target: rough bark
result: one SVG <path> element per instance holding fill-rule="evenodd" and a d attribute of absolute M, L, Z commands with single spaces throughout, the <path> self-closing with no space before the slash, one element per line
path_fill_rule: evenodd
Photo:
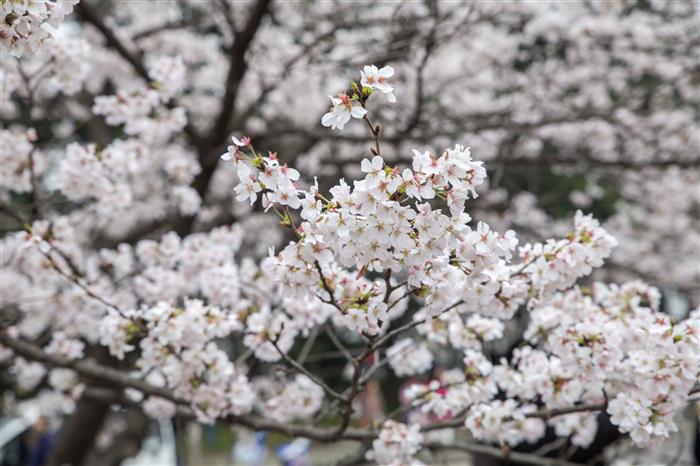
<path fill-rule="evenodd" d="M 109 403 L 104 401 L 83 397 L 77 403 L 75 412 L 64 422 L 54 448 L 48 460 L 47 466 L 82 466 L 94 443 L 95 439 L 109 412 Z"/>
<path fill-rule="evenodd" d="M 76 404 L 75 410 L 63 423 L 54 447 L 45 466 L 81 466 L 85 464 L 86 457 L 93 447 L 96 438 L 101 429 L 110 410 L 110 401 L 102 400 L 83 395 Z M 104 348 L 92 350 L 94 358 L 98 364 L 108 365 L 111 359 Z M 106 387 L 105 382 L 97 378 L 87 377 L 85 381 L 88 386 Z"/>
<path fill-rule="evenodd" d="M 148 433 L 149 420 L 139 409 L 131 408 L 126 411 L 125 416 L 127 424 L 127 428 L 115 436 L 110 446 L 103 451 L 96 451 L 93 449 L 87 457 L 85 463 L 87 465 L 119 466 L 125 459 L 133 456 L 139 452 L 144 439 Z"/>

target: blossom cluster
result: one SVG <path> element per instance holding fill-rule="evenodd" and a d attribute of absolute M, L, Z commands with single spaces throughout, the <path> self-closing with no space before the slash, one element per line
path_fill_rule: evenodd
<path fill-rule="evenodd" d="M 161 302 L 152 307 L 137 309 L 124 312 L 124 316 L 113 312 L 102 320 L 100 331 L 101 342 L 117 357 L 123 358 L 125 351 L 134 350 L 138 344 L 140 356 L 136 364 L 137 370 L 153 385 L 161 385 L 172 389 L 175 396 L 191 401 L 191 405 L 201 422 L 210 422 L 227 414 L 242 414 L 251 411 L 255 396 L 246 376 L 238 372 L 226 353 L 212 341 L 225 336 L 243 327 L 235 314 L 225 313 L 215 306 L 206 306 L 200 300 L 187 300 L 182 307 L 175 307 Z"/>
<path fill-rule="evenodd" d="M 45 92 L 47 96 L 56 93 L 67 95 L 74 95 L 81 90 L 90 76 L 92 69 L 90 62 L 87 58 L 93 51 L 89 43 L 84 38 L 70 37 L 62 37 L 61 40 L 55 42 L 48 50 L 48 60 L 43 62 L 42 66 L 49 66 L 51 71 L 47 72 L 48 79 Z"/>
<path fill-rule="evenodd" d="M 165 145 L 157 152 L 152 151 L 147 143 L 138 139 L 118 139 L 100 150 L 93 144 L 70 143 L 65 149 L 65 153 L 59 163 L 59 176 L 56 184 L 59 191 L 69 199 L 76 202 L 93 201 L 89 205 L 102 221 L 108 221 L 117 213 L 123 213 L 137 205 L 143 207 L 138 212 L 147 217 L 162 217 L 166 212 L 175 210 L 187 215 L 196 214 L 202 202 L 197 192 L 189 185 L 201 169 L 192 154 L 175 149 L 171 146 Z M 165 174 L 166 178 L 157 184 L 146 182 L 144 178 L 154 173 Z M 150 195 L 153 188 L 159 188 L 160 198 Z M 142 201 L 147 198 L 151 204 L 143 206 Z M 163 211 L 159 211 L 159 206 L 163 206 Z"/>
<path fill-rule="evenodd" d="M 264 406 L 265 413 L 272 419 L 283 422 L 288 422 L 294 420 L 309 420 L 320 408 L 324 399 L 323 389 L 305 375 L 299 373 L 281 389 L 277 394 L 266 399 Z M 294 403 L 289 402 L 294 399 Z"/>
<path fill-rule="evenodd" d="M 118 126 L 124 125 L 124 131 L 127 135 L 136 137 L 150 145 L 161 145 L 169 140 L 186 126 L 187 120 L 185 108 L 172 104 L 173 99 L 180 94 L 187 84 L 187 70 L 181 56 L 175 55 L 152 54 L 147 57 L 147 70 L 150 81 L 146 83 L 126 83 L 112 95 L 96 96 L 92 110 L 95 114 L 104 116 L 107 125 Z"/>
<path fill-rule="evenodd" d="M 223 157 L 236 165 L 239 181 L 235 189 L 239 199 L 255 202 L 260 194 L 265 209 L 275 209 L 294 230 L 298 240 L 290 243 L 280 254 L 270 257 L 263 266 L 293 293 L 321 294 L 325 301 L 339 307 L 349 328 L 363 332 L 376 333 L 387 316 L 388 307 L 380 289 L 371 290 L 366 294 L 356 292 L 346 298 L 346 282 L 333 271 L 338 265 L 364 271 L 407 273 L 407 284 L 410 288 L 435 290 L 434 297 L 456 275 L 467 278 L 474 288 L 488 287 L 507 296 L 509 290 L 501 286 L 485 270 L 487 266 L 500 265 L 509 258 L 517 242 L 513 231 L 501 236 L 481 222 L 474 231 L 467 224 L 471 218 L 463 211 L 466 199 L 477 195 L 475 190 L 487 176 L 481 162 L 473 161 L 468 149 L 458 145 L 445 151 L 439 157 L 429 152 L 414 152 L 413 170 L 388 166 L 380 156 L 362 160 L 361 168 L 365 178 L 354 182 L 352 187 L 343 180 L 329 189 L 329 197 L 322 195 L 315 184 L 307 190 L 298 188 L 299 172 L 279 163 L 276 153 L 262 156 L 255 151 L 249 140 L 240 141 L 234 138 L 234 143 Z M 443 198 L 452 215 L 446 215 L 426 201 L 437 197 Z M 300 225 L 293 225 L 288 208 L 299 209 Z M 325 284 L 319 289 L 319 269 L 325 270 Z M 328 292 L 339 287 L 342 297 Z"/>
<path fill-rule="evenodd" d="M 107 123 L 111 125 L 124 125 L 124 130 L 126 134 L 139 137 L 151 144 L 156 144 L 165 142 L 174 134 L 180 131 L 186 124 L 185 110 L 179 107 L 171 109 L 163 107 L 161 99 L 170 97 L 173 91 L 170 87 L 163 85 L 160 91 L 145 88 L 137 89 L 130 91 L 120 90 L 114 95 L 96 97 L 93 112 L 99 115 L 104 115 Z"/>
<path fill-rule="evenodd" d="M 590 216 L 577 212 L 573 232 L 564 239 L 520 247 L 520 264 L 508 265 L 518 241 L 512 232 L 502 236 L 480 222 L 474 230 L 466 225 L 470 218 L 463 211 L 466 198 L 477 195 L 474 188 L 483 182 L 485 172 L 480 162 L 473 162 L 467 149 L 460 146 L 445 151 L 441 157 L 415 151 L 411 170 L 388 166 L 378 154 L 360 163 L 364 178 L 354 182 L 352 187 L 343 181 L 329 189 L 329 197 L 320 193 L 315 183 L 306 191 L 299 186 L 299 172 L 279 163 L 276 155 L 259 156 L 249 139 L 235 140 L 223 158 L 234 162 L 241 183 L 235 188 L 240 200 L 255 202 L 260 195 L 264 208 L 276 210 L 283 224 L 292 228 L 297 238 L 278 255 L 270 255 L 263 267 L 293 295 L 314 296 L 338 310 L 349 329 L 372 335 L 380 330 L 392 300 L 380 285 L 363 293 L 346 293 L 348 281 L 338 267 L 353 267 L 362 273 L 373 271 L 405 275 L 406 285 L 426 297 L 426 309 L 415 314 L 414 318 L 427 320 L 418 330 L 436 343 L 465 349 L 464 372 L 445 372 L 444 380 L 410 388 L 409 397 L 424 411 L 443 418 L 467 410 L 466 425 L 476 438 L 513 445 L 538 441 L 544 434 L 546 422 L 535 415 L 537 399 L 550 409 L 588 402 L 599 402 L 602 394 L 609 392 L 615 376 L 606 372 L 598 386 L 575 377 L 591 377 L 591 367 L 582 366 L 578 353 L 604 339 L 573 335 L 571 346 L 561 347 L 568 339 L 551 335 L 547 348 L 526 347 L 516 350 L 512 361 L 503 360 L 495 368 L 479 351 L 483 343 L 503 337 L 503 324 L 521 304 L 530 303 L 533 323 L 539 322 L 539 314 L 552 303 L 563 298 L 555 292 L 571 287 L 575 280 L 590 273 L 610 255 L 617 242 Z M 427 348 L 404 339 L 386 352 L 390 364 L 399 376 L 425 372 L 433 361 Z M 594 418 L 582 412 L 550 419 L 550 423 L 562 435 L 571 436 L 576 444 L 586 446 L 591 442 L 597 427 Z M 462 300 L 449 307 L 441 290 L 459 284 Z M 438 197 L 445 201 L 451 215 L 444 215 L 425 201 Z M 297 227 L 289 209 L 299 209 L 302 223 Z M 687 395 L 693 380 L 691 376 L 678 392 Z M 572 331 L 550 316 L 542 321 Z M 493 399 L 500 389 L 510 397 L 504 401 Z M 602 353 L 602 364 L 610 363 L 610 349 Z M 665 411 L 670 414 L 683 405 L 684 400 Z M 697 375 L 697 367 L 692 366 L 689 373 Z M 604 325 L 591 325 L 600 332 Z M 610 403 L 615 410 L 620 403 Z"/>
<path fill-rule="evenodd" d="M 423 463 L 413 458 L 420 449 L 423 439 L 419 424 L 414 424 L 408 425 L 396 422 L 391 420 L 387 420 L 382 424 L 382 428 L 377 439 L 373 441 L 371 450 L 367 452 L 367 458 L 381 465 L 419 465 Z"/>
<path fill-rule="evenodd" d="M 578 210 L 574 220 L 575 231 L 564 240 L 555 241 L 551 240 L 546 243 L 527 244 L 520 248 L 520 257 L 524 263 L 530 264 L 524 270 L 529 276 L 533 285 L 538 293 L 550 293 L 556 290 L 561 290 L 571 287 L 578 278 L 590 274 L 593 268 L 601 267 L 605 259 L 617 245 L 617 240 L 601 227 L 598 221 Z"/>
<path fill-rule="evenodd" d="M 0 130 L 0 177 L 2 177 L 2 191 L 10 190 L 16 192 L 29 192 L 33 191 L 32 179 L 41 176 L 47 169 L 46 159 L 40 150 L 36 148 L 34 144 L 37 138 L 37 132 L 32 128 L 22 130 L 18 128 Z"/>
<path fill-rule="evenodd" d="M 387 349 L 386 355 L 390 365 L 395 374 L 400 377 L 403 376 L 414 375 L 426 372 L 430 369 L 433 363 L 433 356 L 425 343 L 415 343 L 411 338 L 406 338 L 396 343 Z"/>
<path fill-rule="evenodd" d="M 389 102 L 396 102 L 396 98 L 393 93 L 394 89 L 389 80 L 394 74 L 394 69 L 390 66 L 386 66 L 380 69 L 373 65 L 363 67 L 361 74 L 361 84 L 362 88 L 361 91 L 355 82 L 352 83 L 356 91 L 352 96 L 342 93 L 334 97 L 329 95 L 332 105 L 330 111 L 324 114 L 321 121 L 323 125 L 332 129 L 343 130 L 345 125 L 353 118 L 361 119 L 366 117 L 367 111 L 363 102 L 363 98 L 369 97 L 374 90 L 378 91 L 386 95 Z"/>
<path fill-rule="evenodd" d="M 476 440 L 513 446 L 542 439 L 547 425 L 577 446 L 588 447 L 597 432 L 597 419 L 587 406 L 605 406 L 613 422 L 637 444 L 650 445 L 674 431 L 673 415 L 684 407 L 700 373 L 698 311 L 678 324 L 659 311 L 659 291 L 637 282 L 572 289 L 577 280 L 589 275 L 609 258 L 618 241 L 591 216 L 576 212 L 573 231 L 564 238 L 520 245 L 515 232 L 490 221 L 474 221 L 464 209 L 488 187 L 485 163 L 472 158 L 471 148 L 458 144 L 442 151 L 410 150 L 398 161 L 380 152 L 380 127 L 370 123 L 369 105 L 379 93 L 394 103 L 394 68 L 366 66 L 351 93 L 332 97 L 333 108 L 321 118 L 322 125 L 341 130 L 354 118 L 366 121 L 375 140 L 370 156 L 357 163 L 361 178 L 348 182 L 343 177 L 327 185 L 286 164 L 278 154 L 258 152 L 250 138 L 233 138 L 208 192 L 201 195 L 191 186 L 202 169 L 194 153 L 180 140 L 192 103 L 178 97 L 192 90 L 194 73 L 212 67 L 198 63 L 194 53 L 180 54 L 154 47 L 144 56 L 149 82 L 115 79 L 117 92 L 96 98 L 92 110 L 111 126 L 123 126 L 124 136 L 99 149 L 96 145 L 73 142 L 58 151 L 58 176 L 52 188 L 79 208 L 35 222 L 0 242 L 10 259 L 1 265 L 3 302 L 20 307 L 23 318 L 9 331 L 29 340 L 51 331 L 46 353 L 72 359 L 83 358 L 88 345 L 101 344 L 126 365 L 131 374 L 186 401 L 202 423 L 256 411 L 276 422 L 309 421 L 322 411 L 326 388 L 299 363 L 295 376 L 265 374 L 266 369 L 289 362 L 295 342 L 338 327 L 348 339 L 372 344 L 395 327 L 393 322 L 415 302 L 419 309 L 408 317 L 411 336 L 386 338 L 387 348 L 372 348 L 398 377 L 423 376 L 433 368 L 436 353 L 451 351 L 462 363 L 409 386 L 404 393 L 426 422 L 457 418 Z M 3 193 L 35 191 L 35 178 L 47 172 L 47 160 L 35 146 L 36 133 L 12 128 L 1 133 L 14 149 L 2 154 Z M 249 206 L 275 213 L 294 239 L 258 262 L 242 243 L 252 240 L 260 248 L 260 223 L 213 228 L 220 214 Z M 386 419 L 368 457 L 382 464 L 414 464 L 424 439 L 420 423 L 408 425 Z M 173 208 L 181 216 L 196 216 L 203 231 L 185 236 L 153 230 L 150 238 L 100 249 L 88 247 L 99 224 L 117 237 L 147 220 L 165 220 Z M 24 391 L 46 384 L 69 397 L 77 397 L 82 387 L 74 370 L 57 368 L 47 372 L 43 365 L 16 357 L 12 371 Z M 73 78 L 65 72 L 87 48 L 67 45 L 67 52 L 55 47 L 53 77 L 68 95 L 82 88 L 88 68 L 80 67 Z M 525 341 L 510 357 L 492 361 L 487 355 L 519 309 L 528 316 Z M 178 412 L 175 401 L 128 391 L 128 396 L 140 402 L 148 416 L 167 419 Z M 214 199 L 227 205 L 223 210 L 200 208 Z M 50 300 L 58 311 L 48 316 L 40 300 Z M 557 414 L 556 409 L 579 407 L 582 411 Z M 37 282 L 43 285 L 39 303 L 34 301 Z M 231 196 L 246 205 L 229 208 Z M 249 356 L 264 363 L 246 367 Z"/>
<path fill-rule="evenodd" d="M 9 119 L 21 117 L 21 108 L 20 100 L 46 102 L 58 98 L 75 96 L 88 86 L 101 86 L 100 80 L 94 78 L 94 64 L 90 59 L 94 50 L 91 44 L 83 38 L 62 29 L 50 47 L 45 47 L 30 56 L 24 56 L 21 60 L 10 58 L 3 60 L 3 66 L 0 70 L 0 106 L 4 117 Z M 59 138 L 63 138 L 75 129 L 74 123 L 68 119 L 60 119 L 52 127 Z M 45 115 L 37 108 L 32 110 L 32 119 L 37 120 Z"/>
<path fill-rule="evenodd" d="M 657 290 L 637 282 L 631 282 L 618 287 L 596 283 L 592 290 L 577 289 L 554 295 L 547 305 L 537 305 L 530 311 L 531 321 L 525 335 L 532 345 L 515 349 L 513 357 L 492 365 L 479 350 L 465 350 L 464 371 L 449 370 L 428 384 L 413 384 L 406 391 L 411 404 L 437 418 L 451 417 L 466 410 L 466 425 L 475 438 L 514 446 L 522 442 L 537 442 L 544 434 L 545 422 L 536 413 L 536 402 L 551 410 L 579 405 L 597 405 L 608 400 L 607 409 L 613 422 L 624 433 L 629 432 L 634 443 L 645 446 L 657 443 L 676 429 L 672 417 L 688 403 L 688 394 L 697 382 L 700 371 L 700 358 L 694 350 L 700 343 L 700 320 L 698 310 L 680 324 L 672 324 L 667 316 L 655 310 L 659 297 Z M 595 413 L 583 411 L 549 416 L 547 421 L 559 436 L 570 437 L 573 444 L 583 447 L 590 445 L 597 431 L 597 422 Z M 499 391 L 506 395 L 506 401 L 493 399 Z"/>
<path fill-rule="evenodd" d="M 518 242 L 512 231 L 502 237 L 480 222 L 474 231 L 466 223 L 471 219 L 463 211 L 466 198 L 477 195 L 474 188 L 483 182 L 485 174 L 481 163 L 472 161 L 468 150 L 460 146 L 445 151 L 441 157 L 415 151 L 411 170 L 388 166 L 378 154 L 360 164 L 365 177 L 348 186 L 342 179 L 325 197 L 314 183 L 307 191 L 299 187 L 299 172 L 279 163 L 275 154 L 264 157 L 256 153 L 250 140 L 235 140 L 224 158 L 235 163 L 241 183 L 235 188 L 240 200 L 255 202 L 260 194 L 265 209 L 274 209 L 298 237 L 278 255 L 269 257 L 264 266 L 289 292 L 316 296 L 342 313 L 346 327 L 370 335 L 382 330 L 380 323 L 387 320 L 384 310 L 391 301 L 380 288 L 364 294 L 346 294 L 347 281 L 337 267 L 353 267 L 363 273 L 371 271 L 403 273 L 409 288 L 424 291 L 427 307 L 413 318 L 428 320 L 418 329 L 434 342 L 465 348 L 465 374 L 448 373 L 444 376 L 448 382 L 414 387 L 410 395 L 422 410 L 443 417 L 468 409 L 466 424 L 476 438 L 515 445 L 523 441 L 534 442 L 544 435 L 545 421 L 531 416 L 538 408 L 530 401 L 539 399 L 548 407 L 570 406 L 578 402 L 598 401 L 603 389 L 570 382 L 573 375 L 569 365 L 580 360 L 551 346 L 552 354 L 530 347 L 517 350 L 512 361 L 503 361 L 494 368 L 479 351 L 482 343 L 500 338 L 504 331 L 499 319 L 508 319 L 519 306 L 529 302 L 536 323 L 539 305 L 558 299 L 556 291 L 570 288 L 577 278 L 588 274 L 610 255 L 617 242 L 592 217 L 577 213 L 573 232 L 564 239 L 520 247 L 520 265 L 507 264 Z M 409 339 L 386 351 L 390 364 L 399 375 L 419 374 L 430 366 L 432 358 L 424 345 L 414 346 Z M 591 417 L 578 413 L 549 421 L 563 435 L 574 436 L 579 445 L 589 444 L 596 429 Z M 463 301 L 449 308 L 441 289 L 458 283 Z M 451 212 L 449 218 L 423 200 L 442 198 Z M 504 402 L 492 400 L 500 387 L 512 397 Z M 288 209 L 300 209 L 301 225 L 296 225 Z M 585 348 L 578 336 L 569 351 Z M 488 316 L 476 314 L 476 310 L 490 309 Z M 582 368 L 574 374 L 590 374 L 589 368 Z M 426 319 L 426 314 L 437 315 L 437 319 Z M 463 313 L 474 313 L 465 322 Z M 682 386 L 685 394 L 693 383 Z"/>
<path fill-rule="evenodd" d="M 66 153 L 61 168 L 60 183 L 59 188 L 66 197 L 73 201 L 80 201 L 92 198 L 102 203 L 121 209 L 128 207 L 132 201 L 132 194 L 127 183 L 118 183 L 118 178 L 128 176 L 128 164 L 123 163 L 125 158 L 135 157 L 134 153 L 138 150 L 138 146 L 122 144 L 114 144 L 104 151 L 98 152 L 95 145 L 82 146 L 76 142 L 66 146 Z"/>
<path fill-rule="evenodd" d="M 500 443 L 514 446 L 524 442 L 534 443 L 545 435 L 545 424 L 543 420 L 534 418 L 527 418 L 526 414 L 536 411 L 536 405 L 520 405 L 516 400 L 507 399 L 505 400 L 495 400 L 488 403 L 473 405 L 467 414 L 465 424 L 473 436 L 480 440 Z"/>
<path fill-rule="evenodd" d="M 590 291 L 578 288 L 558 295 L 548 304 L 531 310 L 531 321 L 525 335 L 532 343 L 539 342 L 543 349 L 520 351 L 516 360 L 517 368 L 504 370 L 499 381 L 508 395 L 528 399 L 539 397 L 548 407 L 559 408 L 582 402 L 594 403 L 609 400 L 608 409 L 613 423 L 620 426 L 621 432 L 630 432 L 634 442 L 645 446 L 657 442 L 674 430 L 673 415 L 684 406 L 700 372 L 700 358 L 695 350 L 700 343 L 700 320 L 697 310 L 681 323 L 673 324 L 668 316 L 658 311 L 659 295 L 657 290 L 639 282 L 630 282 L 620 286 L 596 283 Z"/>
<path fill-rule="evenodd" d="M 492 376 L 493 366 L 483 353 L 468 349 L 464 354 L 462 369 L 451 369 L 441 374 L 439 378 L 431 381 L 427 384 L 417 383 L 410 385 L 407 389 L 406 394 L 412 405 L 420 409 L 420 411 L 439 419 L 450 418 L 476 404 L 489 402 L 498 391 L 495 381 Z"/>
<path fill-rule="evenodd" d="M 79 0 L 6 0 L 0 7 L 0 42 L 3 48 L 3 53 L 7 48 L 14 56 L 21 56 L 25 53 L 35 51 L 52 36 L 66 15 L 70 14 Z"/>

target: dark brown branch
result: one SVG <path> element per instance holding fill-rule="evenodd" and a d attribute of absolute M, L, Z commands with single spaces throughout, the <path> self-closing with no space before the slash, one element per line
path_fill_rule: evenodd
<path fill-rule="evenodd" d="M 187 401 L 177 398 L 167 389 L 153 386 L 141 380 L 130 376 L 119 370 L 104 366 L 90 360 L 75 361 L 59 356 L 47 354 L 40 348 L 30 343 L 11 337 L 4 331 L 0 331 L 0 344 L 15 351 L 15 353 L 28 359 L 44 363 L 50 366 L 71 368 L 83 376 L 107 382 L 119 387 L 128 387 L 136 389 L 147 395 L 162 397 L 182 405 L 179 409 L 179 414 L 189 418 L 193 417 Z M 230 423 L 244 426 L 254 430 L 263 430 L 277 432 L 294 437 L 305 437 L 319 442 L 326 443 L 341 440 L 367 441 L 376 438 L 378 431 L 371 429 L 344 428 L 341 433 L 336 429 L 311 427 L 280 423 L 253 416 L 230 416 L 224 419 Z M 532 465 L 567 466 L 571 464 L 560 460 L 539 457 L 531 454 L 509 451 L 482 444 L 467 442 L 456 445 L 448 445 L 432 442 L 423 446 L 429 449 L 455 449 L 471 453 L 506 459 L 516 463 Z M 445 428 L 461 428 L 464 424 L 463 416 L 455 419 L 426 426 L 421 430 L 428 431 Z M 591 407 L 582 406 L 565 412 L 578 412 Z M 700 392 L 700 386 L 695 386 L 690 392 L 691 394 Z M 554 411 L 539 413 L 545 417 L 551 416 Z M 113 402 L 123 402 L 124 400 L 116 396 Z M 103 398 L 105 390 L 101 390 L 99 397 Z M 564 410 L 557 410 L 561 415 Z"/>
<path fill-rule="evenodd" d="M 9 217 L 16 221 L 18 224 L 18 226 L 22 226 L 26 221 L 14 208 L 8 205 L 4 204 L 0 204 L 0 213 Z"/>
<path fill-rule="evenodd" d="M 35 149 L 33 147 L 28 154 L 30 178 L 32 191 L 31 195 L 32 197 L 32 217 L 35 219 L 39 219 L 43 218 L 43 212 L 41 195 L 39 187 L 38 179 L 36 174 L 34 156 Z"/>
<path fill-rule="evenodd" d="M 247 70 L 245 55 L 261 24 L 263 18 L 267 13 L 272 0 L 258 0 L 252 9 L 245 28 L 236 34 L 231 49 L 231 58 L 226 83 L 226 90 L 220 112 L 209 134 L 197 147 L 202 170 L 195 178 L 192 185 L 201 198 L 205 198 L 211 180 L 218 164 L 219 156 L 226 146 L 225 141 L 228 134 L 228 127 L 234 116 L 235 105 L 239 90 L 239 86 Z M 195 216 L 180 217 L 173 225 L 173 229 L 181 236 L 189 234 L 193 228 Z"/>
<path fill-rule="evenodd" d="M 472 454 L 483 455 L 495 458 L 499 458 L 515 464 L 538 466 L 580 466 L 580 465 L 556 458 L 552 458 L 542 457 L 531 454 L 507 450 L 492 446 L 475 443 L 457 443 L 449 445 L 437 442 L 431 442 L 424 445 L 424 448 L 439 450 L 452 450 L 461 451 Z"/>
<path fill-rule="evenodd" d="M 96 438 L 109 413 L 110 404 L 104 401 L 82 396 L 77 402 L 75 409 L 62 426 L 54 448 L 46 462 L 46 466 L 62 466 L 67 464 L 79 466 L 88 464 L 87 457 Z"/>
<path fill-rule="evenodd" d="M 63 367 L 72 369 L 82 376 L 101 380 L 112 384 L 118 387 L 127 387 L 136 389 L 147 395 L 161 397 L 183 406 L 181 413 L 189 417 L 194 417 L 187 407 L 190 403 L 177 397 L 168 389 L 151 385 L 116 369 L 100 365 L 90 360 L 77 361 L 59 356 L 47 354 L 39 347 L 27 342 L 11 337 L 4 331 L 0 331 L 0 344 L 12 349 L 17 354 L 27 359 L 40 362 L 53 367 Z M 293 425 L 275 422 L 252 416 L 230 416 L 224 419 L 232 423 L 242 425 L 255 430 L 265 430 L 277 432 L 292 436 L 306 437 L 321 442 L 328 442 L 340 439 L 353 440 L 366 440 L 376 437 L 376 432 L 371 430 L 347 429 L 340 438 L 336 436 L 336 430 Z M 121 402 L 118 398 L 114 402 Z"/>
<path fill-rule="evenodd" d="M 371 152 L 375 155 L 381 155 L 380 146 L 380 137 L 381 127 L 379 124 L 373 125 L 369 118 L 365 115 L 363 119 L 368 125 L 372 135 L 374 139 L 374 147 Z"/>
<path fill-rule="evenodd" d="M 93 25 L 105 38 L 109 46 L 116 50 L 125 60 L 129 62 L 137 73 L 146 81 L 150 81 L 149 74 L 142 61 L 141 58 L 128 49 L 122 43 L 108 26 L 104 22 L 100 16 L 86 1 L 82 1 L 77 5 L 75 10 L 77 15 L 84 21 Z"/>
<path fill-rule="evenodd" d="M 40 348 L 28 342 L 11 337 L 4 331 L 0 331 L 0 344 L 12 349 L 17 354 L 27 359 L 37 361 L 53 367 L 61 367 L 73 369 L 79 374 L 85 377 L 93 378 L 108 382 L 120 387 L 129 387 L 134 388 L 146 394 L 158 396 L 178 402 L 184 402 L 184 400 L 176 399 L 169 390 L 151 385 L 141 380 L 130 376 L 121 371 L 98 364 L 88 359 L 84 360 L 74 360 L 46 353 Z"/>
<path fill-rule="evenodd" d="M 151 28 L 149 28 L 134 34 L 131 39 L 135 42 L 146 38 L 152 35 L 168 30 L 184 28 L 192 24 L 192 21 L 182 20 L 168 22 Z"/>
<path fill-rule="evenodd" d="M 244 29 L 236 33 L 231 49 L 231 58 L 226 83 L 226 90 L 221 109 L 208 138 L 215 146 L 226 138 L 229 124 L 233 115 L 240 84 L 247 70 L 247 63 L 245 59 L 245 55 L 261 24 L 263 18 L 267 13 L 272 0 L 257 0 L 252 8 Z"/>
<path fill-rule="evenodd" d="M 597 403 L 595 404 L 586 404 L 576 405 L 568 407 L 555 409 L 541 409 L 535 412 L 524 415 L 530 418 L 539 418 L 547 420 L 557 416 L 576 413 L 589 412 L 595 412 L 607 410 L 607 403 Z M 458 416 L 451 419 L 426 426 L 423 430 L 425 431 L 438 430 L 446 428 L 458 428 L 464 426 L 465 416 Z M 689 396 L 700 392 L 700 384 L 696 384 L 688 393 Z"/>

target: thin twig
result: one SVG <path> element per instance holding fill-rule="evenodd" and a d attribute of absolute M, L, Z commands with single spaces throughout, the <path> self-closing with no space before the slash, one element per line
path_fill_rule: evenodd
<path fill-rule="evenodd" d="M 71 368 L 81 375 L 109 382 L 119 387 L 128 387 L 136 389 L 147 395 L 152 395 L 170 400 L 182 406 L 178 409 L 178 413 L 186 417 L 193 417 L 192 411 L 188 408 L 189 402 L 177 397 L 168 389 L 151 385 L 141 379 L 136 378 L 116 369 L 100 365 L 90 360 L 73 360 L 56 355 L 46 353 L 39 347 L 8 335 L 6 331 L 0 331 L 0 343 L 26 359 L 41 362 L 50 366 Z M 242 415 L 225 417 L 225 421 L 247 427 L 254 430 L 263 430 L 282 433 L 294 437 L 304 437 L 321 442 L 327 443 L 339 440 L 370 441 L 377 437 L 378 433 L 375 429 L 361 429 L 345 428 L 340 434 L 337 429 L 302 426 L 272 421 L 259 417 Z M 448 445 L 437 442 L 430 442 L 423 445 L 424 448 L 437 450 L 450 449 L 497 458 L 507 459 L 512 462 L 528 465 L 557 466 L 574 466 L 573 463 L 553 458 L 540 457 L 533 454 L 517 452 L 472 442 L 462 442 L 458 444 Z M 427 431 L 450 427 L 441 422 L 424 427 L 422 431 Z M 700 385 L 696 385 L 689 394 L 700 392 Z M 114 402 L 127 402 L 122 399 L 115 399 Z M 463 427 L 463 423 L 455 427 Z"/>
<path fill-rule="evenodd" d="M 446 313 L 464 303 L 460 300 L 444 309 L 436 315 L 417 320 L 397 328 L 389 332 L 377 340 L 374 345 L 375 349 L 380 347 L 386 343 L 390 339 L 399 334 L 409 330 L 430 320 L 432 320 Z"/>
<path fill-rule="evenodd" d="M 380 135 L 381 127 L 377 124 L 375 127 L 367 115 L 365 114 L 363 117 L 363 119 L 368 125 L 374 139 L 374 147 L 372 148 L 372 152 L 374 155 L 381 156 L 380 147 Z"/>
<path fill-rule="evenodd" d="M 332 342 L 345 358 L 351 363 L 354 359 L 352 355 L 348 350 L 342 343 L 337 335 L 333 326 L 331 323 L 328 323 L 325 329 L 328 336 Z"/>
<path fill-rule="evenodd" d="M 314 264 L 317 270 L 324 289 L 329 295 L 329 300 L 322 300 L 322 301 L 332 305 L 343 313 L 344 311 L 337 302 L 334 296 L 334 292 L 330 287 L 324 275 L 320 264 L 318 260 L 314 260 Z"/>
<path fill-rule="evenodd" d="M 435 442 L 429 442 L 423 446 L 429 449 L 441 450 L 441 449 L 462 451 L 468 453 L 488 456 L 492 457 L 505 459 L 512 463 L 536 466 L 580 466 L 577 464 L 555 458 L 540 457 L 533 454 L 527 453 L 517 452 L 492 446 L 474 443 L 446 444 Z"/>
<path fill-rule="evenodd" d="M 304 367 L 281 350 L 275 341 L 270 340 L 270 342 L 276 349 L 283 359 L 286 362 L 299 372 L 305 375 L 313 382 L 319 386 L 329 395 L 334 398 L 345 401 L 345 397 L 344 397 L 330 387 L 324 382 L 318 378 Z"/>
<path fill-rule="evenodd" d="M 81 289 L 86 295 L 115 311 L 124 319 L 130 320 L 119 307 L 111 303 L 95 293 L 86 286 L 81 283 L 79 277 L 75 276 L 75 275 L 64 272 L 49 253 L 42 252 L 42 255 L 47 258 L 53 269 L 57 271 L 62 276 Z"/>
<path fill-rule="evenodd" d="M 301 350 L 297 360 L 299 364 L 303 364 L 307 359 L 310 352 L 317 338 L 319 331 L 319 327 L 315 327 L 311 330 L 310 334 Z"/>

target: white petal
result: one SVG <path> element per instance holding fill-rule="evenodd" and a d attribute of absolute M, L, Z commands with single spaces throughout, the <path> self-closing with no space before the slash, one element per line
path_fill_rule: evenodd
<path fill-rule="evenodd" d="M 334 113 L 333 112 L 329 112 L 325 114 L 324 114 L 321 121 L 323 126 L 327 127 L 332 125 L 335 119 Z"/>
<path fill-rule="evenodd" d="M 350 121 L 351 117 L 351 113 L 347 111 L 342 111 L 337 117 L 337 126 L 341 129 L 343 128 L 346 123 Z"/>
<path fill-rule="evenodd" d="M 386 66 L 379 70 L 378 71 L 379 76 L 383 77 L 388 78 L 394 75 L 394 71 L 393 67 L 389 66 Z"/>
<path fill-rule="evenodd" d="M 363 118 L 366 113 L 367 113 L 366 109 L 363 108 L 359 106 L 353 106 L 351 111 L 351 115 L 356 118 Z"/>

